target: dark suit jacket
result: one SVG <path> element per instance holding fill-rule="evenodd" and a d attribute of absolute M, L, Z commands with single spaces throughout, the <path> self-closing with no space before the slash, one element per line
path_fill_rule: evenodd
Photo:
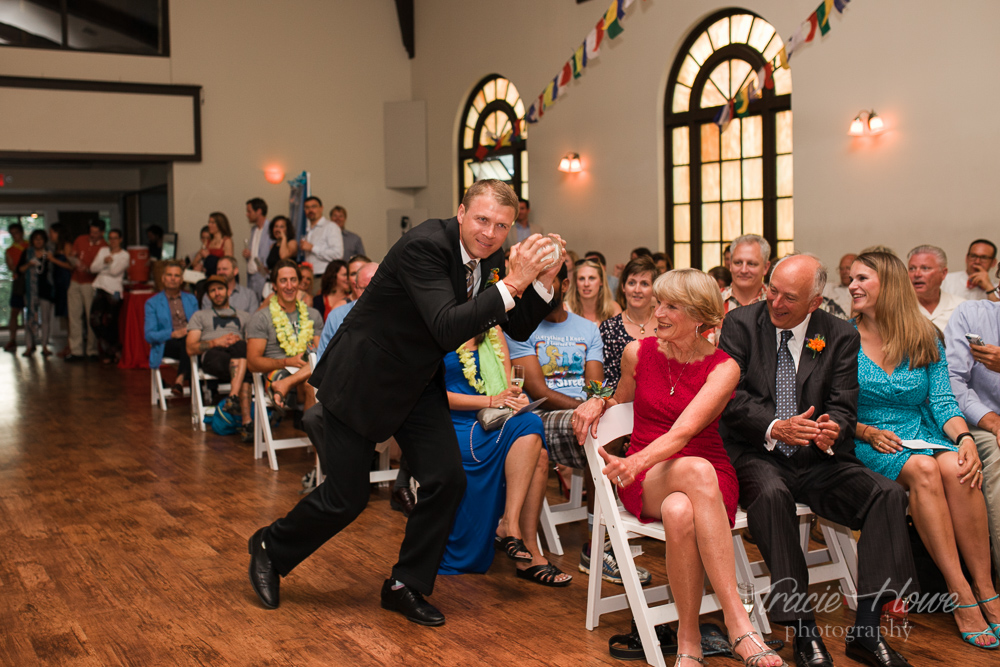
<path fill-rule="evenodd" d="M 766 300 L 728 312 L 723 325 L 720 347 L 739 364 L 741 371 L 740 382 L 733 398 L 724 410 L 720 426 L 720 433 L 733 464 L 746 452 L 751 450 L 764 451 L 765 434 L 776 413 L 777 332 L 770 318 Z M 840 425 L 840 434 L 833 448 L 836 457 L 854 462 L 854 435 L 857 418 L 859 334 L 851 324 L 819 310 L 813 312 L 806 333 L 806 341 L 820 334 L 825 337 L 826 347 L 815 355 L 803 345 L 796 376 L 797 414 L 801 414 L 811 406 L 815 407 L 814 419 L 825 413 Z"/>
<path fill-rule="evenodd" d="M 445 399 L 442 360 L 446 353 L 491 327 L 499 324 L 514 340 L 526 340 L 553 307 L 529 287 L 511 311 L 505 313 L 502 297 L 495 285 L 487 284 L 494 268 L 501 279 L 504 275 L 504 260 L 502 250 L 481 261 L 481 288 L 472 300 L 467 299 L 465 268 L 461 258 L 458 219 L 430 219 L 408 232 L 391 248 L 364 293 L 334 336 L 309 381 L 318 388 L 317 399 L 346 425 L 372 441 L 381 442 L 396 432 L 430 382 L 437 382 Z"/>

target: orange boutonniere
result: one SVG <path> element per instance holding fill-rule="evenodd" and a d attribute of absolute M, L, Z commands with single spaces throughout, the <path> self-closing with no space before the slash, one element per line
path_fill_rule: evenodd
<path fill-rule="evenodd" d="M 499 275 L 499 268 L 493 268 L 490 273 L 489 277 L 487 280 L 487 285 L 492 285 L 498 282 L 500 278 Z"/>
<path fill-rule="evenodd" d="M 824 350 L 826 345 L 825 338 L 823 335 L 819 335 L 807 340 L 806 347 L 813 352 L 813 358 Z"/>

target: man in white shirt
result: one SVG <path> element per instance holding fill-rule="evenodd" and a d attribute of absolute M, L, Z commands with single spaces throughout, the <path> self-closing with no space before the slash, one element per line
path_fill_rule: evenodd
<path fill-rule="evenodd" d="M 268 208 L 266 202 L 260 198 L 254 198 L 246 202 L 246 217 L 251 226 L 251 233 L 248 245 L 243 251 L 243 256 L 247 262 L 248 286 L 260 299 L 268 279 L 268 273 L 266 262 L 273 242 L 267 228 L 267 217 Z"/>
<path fill-rule="evenodd" d="M 838 268 L 839 274 L 839 282 L 835 284 L 829 282 L 824 292 L 824 296 L 837 303 L 844 312 L 849 315 L 852 308 L 852 300 L 848 288 L 851 282 L 850 275 L 850 270 L 852 265 L 856 258 L 856 255 L 852 253 L 847 253 L 840 260 Z"/>
<path fill-rule="evenodd" d="M 989 276 L 989 272 L 997 263 L 997 248 L 995 244 L 985 239 L 977 239 L 971 243 L 966 256 L 966 271 L 952 273 L 947 276 L 942 284 L 942 290 L 958 296 L 965 300 L 978 300 L 989 299 L 997 302 L 997 296 L 993 293 L 994 287 Z"/>
<path fill-rule="evenodd" d="M 942 291 L 941 286 L 948 274 L 946 254 L 942 249 L 931 245 L 922 245 L 914 248 L 908 253 L 908 274 L 917 296 L 921 313 L 943 332 L 956 306 L 965 300 L 959 296 Z"/>
<path fill-rule="evenodd" d="M 342 259 L 344 247 L 341 228 L 323 215 L 323 203 L 318 197 L 312 196 L 306 199 L 304 203 L 304 210 L 305 216 L 309 222 L 309 229 L 298 246 L 307 254 L 305 258 L 313 267 L 315 276 L 322 276 L 329 262 L 335 259 Z"/>

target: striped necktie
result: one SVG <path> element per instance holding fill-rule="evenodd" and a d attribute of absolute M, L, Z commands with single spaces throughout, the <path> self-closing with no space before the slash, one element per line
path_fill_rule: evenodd
<path fill-rule="evenodd" d="M 479 261 L 474 259 L 465 264 L 466 272 L 467 300 L 471 300 L 473 295 L 474 283 L 475 283 L 474 274 L 475 269 Z"/>
<path fill-rule="evenodd" d="M 776 418 L 781 420 L 790 418 L 795 415 L 796 401 L 796 375 L 794 362 L 787 343 L 792 336 L 790 329 L 781 332 L 781 342 L 778 350 L 777 361 L 776 386 Z M 792 456 L 799 448 L 777 440 L 776 445 L 779 451 L 787 457 Z"/>

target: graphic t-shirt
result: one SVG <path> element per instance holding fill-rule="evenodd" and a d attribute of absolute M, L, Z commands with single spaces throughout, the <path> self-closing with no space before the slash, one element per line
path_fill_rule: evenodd
<path fill-rule="evenodd" d="M 567 396 L 581 400 L 586 399 L 584 373 L 587 361 L 603 362 L 604 356 L 602 340 L 597 325 L 582 317 L 568 312 L 567 320 L 557 323 L 543 320 L 526 342 L 520 342 L 507 338 L 511 360 L 516 364 L 516 359 L 533 355 L 537 357 L 548 387 Z"/>
<path fill-rule="evenodd" d="M 197 330 L 202 331 L 201 340 L 207 342 L 224 336 L 230 333 L 234 333 L 242 337 L 251 316 L 247 312 L 229 307 L 219 310 L 210 308 L 197 311 L 188 322 L 188 331 Z"/>

